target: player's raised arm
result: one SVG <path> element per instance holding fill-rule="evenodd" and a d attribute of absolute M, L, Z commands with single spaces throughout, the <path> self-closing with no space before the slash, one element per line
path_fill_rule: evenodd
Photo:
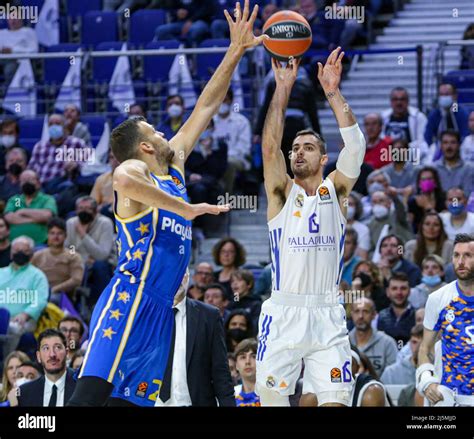
<path fill-rule="evenodd" d="M 249 0 L 245 0 L 244 8 L 241 12 L 240 2 L 236 2 L 235 13 L 235 20 L 232 19 L 228 11 L 223 10 L 229 25 L 230 33 L 230 45 L 222 61 L 203 90 L 190 117 L 174 137 L 169 142 L 176 152 L 174 162 L 182 168 L 186 159 L 191 152 L 200 136 L 205 129 L 223 101 L 227 92 L 234 71 L 246 49 L 260 44 L 268 36 L 262 35 L 256 38 L 253 33 L 253 27 L 258 11 L 258 5 L 255 6 L 251 15 L 249 9 Z"/>
<path fill-rule="evenodd" d="M 360 170 L 365 154 L 366 143 L 363 135 L 358 125 L 355 117 L 351 109 L 342 94 L 339 88 L 342 72 L 342 59 L 344 54 L 339 47 L 331 52 L 324 66 L 318 62 L 318 77 L 325 94 L 337 120 L 344 143 L 344 147 L 339 155 L 335 171 L 329 175 L 333 179 L 338 196 L 346 196 L 350 193 L 360 174 Z"/>
<path fill-rule="evenodd" d="M 212 205 L 206 203 L 194 204 L 190 204 L 176 197 L 170 195 L 157 187 L 153 182 L 148 167 L 143 161 L 131 159 L 124 162 L 114 171 L 113 178 L 113 184 L 114 190 L 118 190 L 122 196 L 149 206 L 170 211 L 187 219 L 191 220 L 200 215 L 208 213 L 216 215 L 230 210 L 227 205 L 220 206 Z"/>
<path fill-rule="evenodd" d="M 292 88 L 296 79 L 299 61 L 294 61 L 283 67 L 279 61 L 272 59 L 272 66 L 275 76 L 276 86 L 273 97 L 268 109 L 264 124 L 262 136 L 262 150 L 264 174 L 264 182 L 269 204 L 268 220 L 276 215 L 284 203 L 285 193 L 287 186 L 291 180 L 287 173 L 285 159 L 281 150 L 281 144 L 285 121 L 285 114 Z M 275 208 L 275 213 L 269 210 Z"/>

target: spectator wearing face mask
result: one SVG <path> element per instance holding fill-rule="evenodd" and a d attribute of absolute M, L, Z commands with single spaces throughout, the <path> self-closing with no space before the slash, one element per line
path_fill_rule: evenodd
<path fill-rule="evenodd" d="M 391 184 L 391 180 L 389 176 L 386 172 L 381 169 L 372 171 L 368 175 L 366 181 L 366 195 L 361 199 L 363 210 L 360 219 L 362 222 L 367 223 L 372 216 L 372 209 L 371 198 L 374 193 L 378 191 L 382 191 L 383 192 L 387 191 Z"/>
<path fill-rule="evenodd" d="M 464 190 L 459 187 L 453 187 L 447 191 L 446 204 L 447 212 L 442 212 L 440 215 L 443 221 L 444 228 L 449 239 L 454 241 L 456 234 L 463 233 L 471 233 L 474 229 L 474 213 L 468 212 L 466 208 L 467 204 L 467 198 Z"/>
<path fill-rule="evenodd" d="M 429 295 L 446 284 L 443 280 L 444 276 L 444 267 L 445 261 L 437 255 L 432 254 L 425 257 L 421 265 L 422 267 L 422 276 L 421 283 L 410 290 L 409 301 L 414 308 L 417 309 L 424 308 Z"/>
<path fill-rule="evenodd" d="M 242 110 L 233 104 L 234 95 L 230 87 L 223 102 L 218 110 L 218 114 L 213 118 L 215 127 L 214 134 L 215 138 L 226 142 L 228 148 L 227 155 L 227 167 L 223 178 L 224 182 L 225 190 L 229 194 L 233 193 L 234 182 L 236 177 L 237 172 L 247 171 L 251 168 L 249 159 L 251 151 L 251 128 L 249 120 L 239 112 Z"/>
<path fill-rule="evenodd" d="M 47 303 L 49 291 L 48 281 L 44 273 L 30 263 L 34 247 L 34 241 L 26 236 L 21 236 L 13 240 L 11 248 L 11 255 L 12 261 L 9 266 L 0 269 L 0 291 L 5 292 L 0 297 L 0 306 L 10 312 L 10 319 L 6 341 L 4 345 L 4 356 L 16 349 L 21 336 L 25 333 L 34 331 L 38 320 Z"/>
<path fill-rule="evenodd" d="M 170 139 L 174 136 L 184 123 L 187 118 L 185 114 L 184 103 L 182 96 L 178 95 L 171 95 L 166 98 L 166 116 L 162 123 L 157 127 L 157 131 L 162 132 L 165 138 Z"/>
<path fill-rule="evenodd" d="M 25 155 L 27 164 L 29 157 L 29 153 L 24 149 L 19 142 L 19 136 L 20 132 L 18 123 L 16 119 L 6 118 L 0 122 L 0 175 L 2 175 L 8 170 L 8 166 L 5 162 L 7 153 L 14 148 L 20 148 Z"/>
<path fill-rule="evenodd" d="M 81 256 L 86 268 L 87 285 L 90 289 L 89 301 L 91 306 L 96 302 L 100 294 L 108 283 L 112 275 L 112 264 L 115 260 L 115 246 L 113 232 L 113 224 L 111 220 L 98 212 L 96 200 L 89 196 L 84 196 L 76 199 L 76 216 L 68 219 L 66 224 L 67 236 L 65 243 L 65 248 L 74 248 L 77 253 Z"/>
<path fill-rule="evenodd" d="M 355 230 L 357 234 L 357 242 L 356 255 L 363 259 L 367 259 L 370 248 L 370 233 L 368 227 L 359 220 L 362 214 L 363 209 L 360 195 L 356 192 L 351 192 L 348 198 L 347 214 L 346 216 L 348 229 L 351 228 Z"/>
<path fill-rule="evenodd" d="M 459 132 L 461 141 L 469 134 L 468 123 L 468 112 L 463 106 L 458 104 L 457 99 L 457 92 L 456 88 L 453 84 L 443 83 L 439 85 L 438 94 L 438 107 L 431 110 L 428 116 L 428 121 L 424 135 L 426 143 L 430 145 L 440 137 L 441 133 L 447 130 L 453 130 Z"/>
<path fill-rule="evenodd" d="M 9 238 L 10 228 L 8 223 L 3 216 L 0 215 L 0 268 L 5 267 L 9 265 L 11 261 L 11 242 Z"/>
<path fill-rule="evenodd" d="M 241 341 L 236 347 L 234 353 L 236 361 L 236 369 L 240 376 L 241 380 L 241 384 L 236 386 L 234 390 L 235 398 L 237 407 L 260 407 L 260 397 L 255 393 L 256 375 L 256 356 L 258 344 L 256 340 L 252 338 Z"/>
<path fill-rule="evenodd" d="M 228 352 L 234 352 L 236 347 L 241 341 L 254 335 L 250 317 L 247 312 L 241 309 L 235 309 L 230 312 L 224 325 L 227 349 Z"/>
<path fill-rule="evenodd" d="M 65 125 L 64 125 L 66 133 L 69 135 L 83 140 L 86 145 L 91 145 L 91 135 L 88 126 L 81 122 L 80 121 L 80 116 L 81 112 L 78 106 L 72 104 L 68 104 L 65 108 L 63 113 L 65 121 Z"/>
<path fill-rule="evenodd" d="M 463 161 L 474 163 L 474 110 L 469 113 L 468 122 L 469 134 L 466 136 L 461 145 L 461 149 L 460 153 Z M 474 25 L 473 28 L 474 30 Z"/>
<path fill-rule="evenodd" d="M 57 207 L 55 199 L 51 196 L 43 193 L 41 190 L 41 185 L 37 175 L 33 170 L 25 170 L 20 176 L 20 182 L 22 191 L 22 195 L 15 195 L 8 200 L 5 210 L 5 218 L 10 225 L 10 239 L 14 239 L 19 236 L 24 235 L 28 236 L 33 239 L 36 244 L 41 244 L 47 241 L 47 224 L 53 216 L 57 215 Z"/>
<path fill-rule="evenodd" d="M 22 172 L 26 169 L 27 163 L 27 156 L 23 149 L 15 147 L 8 150 L 5 157 L 5 165 L 6 173 L 0 177 L 0 203 L 5 202 L 14 195 L 21 193 L 20 176 Z"/>
<path fill-rule="evenodd" d="M 65 120 L 63 115 L 57 114 L 52 114 L 48 120 L 48 127 L 49 139 L 45 142 L 39 141 L 34 145 L 31 158 L 28 167 L 37 173 L 42 184 L 46 183 L 58 177 L 64 176 L 66 172 L 76 168 L 80 168 L 80 162 L 66 160 L 67 156 L 72 155 L 69 151 L 75 149 L 84 149 L 86 146 L 82 139 L 68 135 L 65 126 Z M 66 151 L 66 157 L 62 160 L 58 159 L 58 150 Z"/>
<path fill-rule="evenodd" d="M 2 379 L 0 389 L 0 404 L 7 400 L 7 397 L 9 393 L 15 385 L 16 377 L 16 372 L 19 366 L 23 363 L 29 361 L 28 356 L 24 352 L 20 351 L 13 351 L 8 354 L 4 360 L 3 364 L 3 368 Z"/>
<path fill-rule="evenodd" d="M 432 211 L 440 212 L 444 210 L 445 206 L 445 197 L 437 170 L 432 167 L 425 166 L 419 170 L 416 179 L 416 193 L 408 199 L 408 217 L 413 229 L 414 233 L 418 231 L 421 220 L 426 213 Z"/>

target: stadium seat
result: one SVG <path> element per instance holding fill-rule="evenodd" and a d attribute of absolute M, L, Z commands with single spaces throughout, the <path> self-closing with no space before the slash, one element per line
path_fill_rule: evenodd
<path fill-rule="evenodd" d="M 399 396 L 401 392 L 407 385 L 398 385 L 392 384 L 394 385 L 385 385 L 386 390 L 392 402 L 395 406 L 398 406 L 398 402 Z"/>
<path fill-rule="evenodd" d="M 109 82 L 112 76 L 117 61 L 118 55 L 117 57 L 99 57 L 93 58 L 93 67 L 92 71 L 94 80 L 100 82 Z M 108 41 L 99 43 L 96 48 L 97 51 L 119 51 L 122 49 L 123 43 L 119 42 Z"/>
<path fill-rule="evenodd" d="M 92 146 L 96 147 L 98 142 L 99 141 L 104 129 L 104 125 L 107 119 L 103 116 L 81 116 L 81 122 L 88 126 L 91 137 Z"/>
<path fill-rule="evenodd" d="M 454 84 L 458 89 L 465 88 L 474 88 L 474 70 L 459 70 L 457 71 L 450 71 L 443 77 L 443 81 Z"/>
<path fill-rule="evenodd" d="M 84 15 L 90 11 L 102 11 L 102 0 L 67 0 L 66 5 L 66 11 L 67 15 L 75 19 Z"/>
<path fill-rule="evenodd" d="M 90 11 L 84 14 L 82 24 L 82 44 L 88 47 L 92 46 L 95 50 L 99 44 L 103 42 L 114 41 L 118 41 L 118 14 L 114 12 Z"/>
<path fill-rule="evenodd" d="M 33 147 L 41 138 L 43 127 L 44 121 L 44 117 L 35 117 L 31 118 L 23 118 L 18 120 L 20 132 L 20 144 L 30 151 L 34 148 Z"/>
<path fill-rule="evenodd" d="M 459 89 L 458 92 L 458 103 L 463 104 L 467 103 L 471 104 L 474 103 L 474 88 L 470 88 L 468 89 Z"/>
<path fill-rule="evenodd" d="M 20 4 L 24 7 L 37 7 L 38 9 L 38 13 L 40 13 L 45 0 L 22 0 Z"/>
<path fill-rule="evenodd" d="M 52 58 L 50 59 L 45 59 L 44 64 L 44 80 L 45 84 L 61 84 L 70 67 L 70 58 Z M 46 49 L 47 52 L 76 52 L 80 48 L 80 44 L 68 43 L 64 43 L 60 44 L 51 46 Z"/>
<path fill-rule="evenodd" d="M 160 56 L 144 56 L 144 79 L 151 82 L 162 81 L 168 82 L 168 77 L 169 71 L 175 58 L 175 55 L 164 55 Z M 161 49 L 179 49 L 180 42 L 176 40 L 167 40 L 148 43 L 145 48 L 146 50 Z"/>
<path fill-rule="evenodd" d="M 130 20 L 130 25 L 128 41 L 133 44 L 138 46 L 141 45 L 145 45 L 153 40 L 155 34 L 155 30 L 158 26 L 166 23 L 166 14 L 164 10 L 139 10 L 132 14 Z"/>
<path fill-rule="evenodd" d="M 201 54 L 197 55 L 197 77 L 201 80 L 208 80 L 212 75 L 222 60 L 226 52 L 221 53 L 217 53 Z M 209 39 L 204 41 L 200 44 L 199 48 L 222 47 L 228 47 L 231 42 L 227 39 Z"/>

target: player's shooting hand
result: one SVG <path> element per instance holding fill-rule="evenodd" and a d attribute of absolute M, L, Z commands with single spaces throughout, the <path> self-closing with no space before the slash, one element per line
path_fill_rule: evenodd
<path fill-rule="evenodd" d="M 230 210 L 230 206 L 226 204 L 227 205 L 213 205 L 206 203 L 195 204 L 191 205 L 188 213 L 184 215 L 184 218 L 188 220 L 192 220 L 201 215 L 206 214 L 218 215 L 222 213 L 228 212 Z"/>
<path fill-rule="evenodd" d="M 237 2 L 234 10 L 235 22 L 227 10 L 223 11 L 229 25 L 231 45 L 239 49 L 244 50 L 248 48 L 253 47 L 261 43 L 265 39 L 270 38 L 266 35 L 261 35 L 256 37 L 253 32 L 253 27 L 258 11 L 258 5 L 255 5 L 251 15 L 250 16 L 249 4 L 249 0 L 245 0 L 243 12 L 241 9 L 240 2 Z"/>
<path fill-rule="evenodd" d="M 438 384 L 432 383 L 425 390 L 424 394 L 431 404 L 435 404 L 440 401 L 444 399 L 442 394 L 438 391 Z"/>
<path fill-rule="evenodd" d="M 317 76 L 325 93 L 334 92 L 338 89 L 341 80 L 342 72 L 342 60 L 345 52 L 341 52 L 341 47 L 337 47 L 336 49 L 332 51 L 327 60 L 324 66 L 318 62 L 318 74 Z"/>
<path fill-rule="evenodd" d="M 301 59 L 290 59 L 284 68 L 282 63 L 274 58 L 272 58 L 272 67 L 274 74 L 277 87 L 282 86 L 290 90 L 296 80 L 298 68 L 300 63 Z"/>

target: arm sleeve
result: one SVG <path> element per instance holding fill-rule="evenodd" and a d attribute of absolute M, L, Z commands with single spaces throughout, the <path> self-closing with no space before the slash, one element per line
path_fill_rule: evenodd
<path fill-rule="evenodd" d="M 364 136 L 357 123 L 349 127 L 340 128 L 340 132 L 344 142 L 344 146 L 339 155 L 336 165 L 337 170 L 349 178 L 355 179 L 359 177 L 360 173 L 360 169 L 364 159 L 366 148 L 366 144 Z"/>

